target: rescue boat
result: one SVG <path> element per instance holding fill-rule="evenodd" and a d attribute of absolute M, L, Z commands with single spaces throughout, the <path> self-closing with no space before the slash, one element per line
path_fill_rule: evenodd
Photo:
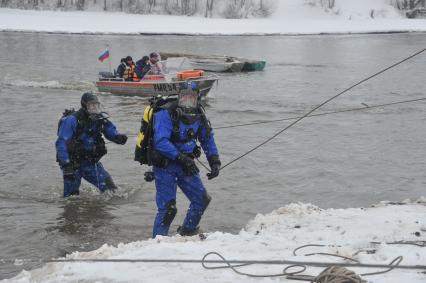
<path fill-rule="evenodd" d="M 142 80 L 138 81 L 126 81 L 120 78 L 116 78 L 111 72 L 100 72 L 98 81 L 96 81 L 96 86 L 100 92 L 106 92 L 118 95 L 129 96 L 151 97 L 157 95 L 171 95 L 178 94 L 181 87 L 185 82 L 192 81 L 196 82 L 200 90 L 200 96 L 205 98 L 218 80 L 218 76 L 211 74 L 205 74 L 203 70 L 182 69 L 183 65 L 179 60 L 170 60 L 167 62 L 161 62 L 163 67 L 163 74 L 159 75 L 152 75 L 148 74 L 144 76 Z"/>
<path fill-rule="evenodd" d="M 255 60 L 231 56 L 221 55 L 203 55 L 193 54 L 175 53 L 159 52 L 160 56 L 164 59 L 177 58 L 188 58 L 190 65 L 194 68 L 214 72 L 242 72 L 263 71 L 266 65 L 266 61 L 262 60 Z"/>

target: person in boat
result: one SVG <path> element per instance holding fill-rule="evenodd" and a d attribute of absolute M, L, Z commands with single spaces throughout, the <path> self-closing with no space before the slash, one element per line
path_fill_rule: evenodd
<path fill-rule="evenodd" d="M 156 203 L 158 209 L 153 228 L 153 239 L 158 235 L 167 235 L 171 224 L 177 212 L 176 205 L 176 190 L 178 185 L 190 201 L 190 205 L 184 222 L 178 229 L 178 233 L 182 235 L 196 235 L 199 231 L 198 225 L 203 214 L 212 199 L 201 181 L 198 168 L 195 163 L 194 159 L 200 157 L 202 148 L 207 157 L 211 170 L 207 175 L 209 180 L 218 176 L 221 164 L 218 151 L 211 126 L 200 103 L 199 87 L 192 81 L 188 88 L 180 92 L 178 99 L 163 106 L 158 111 L 154 112 L 153 123 L 154 132 L 153 137 L 153 171 L 156 189 Z M 201 143 L 201 148 L 197 145 L 197 141 Z"/>
<path fill-rule="evenodd" d="M 161 66 L 160 57 L 159 53 L 155 52 L 152 52 L 149 57 L 149 62 L 148 60 L 149 68 L 148 74 L 153 75 L 163 75 Z"/>
<path fill-rule="evenodd" d="M 150 68 L 148 63 L 149 59 L 149 57 L 147 56 L 143 56 L 142 59 L 138 60 L 136 63 L 135 71 L 137 76 L 139 80 L 143 79 L 143 78 Z"/>
<path fill-rule="evenodd" d="M 102 192 L 109 190 L 114 192 L 117 188 L 110 174 L 105 170 L 100 160 L 107 152 L 103 136 L 109 140 L 120 145 L 124 145 L 127 140 L 127 136 L 119 133 L 114 125 L 108 118 L 106 112 L 101 112 L 100 103 L 96 95 L 92 93 L 84 93 L 81 98 L 81 108 L 77 111 L 67 109 L 59 122 L 56 142 L 57 160 L 63 173 L 64 191 L 63 197 L 67 197 L 73 195 L 78 195 L 82 177 L 95 186 Z"/>
<path fill-rule="evenodd" d="M 120 64 L 117 68 L 117 72 L 116 73 L 117 77 L 124 79 L 126 81 L 132 81 L 138 78 L 135 72 L 135 65 L 131 56 L 128 56 L 122 59 Z"/>

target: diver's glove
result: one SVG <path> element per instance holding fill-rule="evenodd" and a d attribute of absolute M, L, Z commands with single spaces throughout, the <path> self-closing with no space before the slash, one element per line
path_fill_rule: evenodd
<path fill-rule="evenodd" d="M 210 180 L 217 177 L 219 174 L 220 169 L 221 165 L 221 162 L 218 155 L 214 155 L 208 158 L 208 159 L 211 170 L 210 173 L 207 173 L 207 176 L 209 180 Z"/>
<path fill-rule="evenodd" d="M 199 173 L 199 170 L 195 163 L 193 159 L 182 153 L 179 153 L 176 159 L 177 162 L 182 166 L 184 171 L 187 176 L 191 176 L 195 175 Z"/>
<path fill-rule="evenodd" d="M 127 142 L 128 137 L 126 135 L 122 134 L 118 134 L 115 139 L 114 142 L 118 144 L 123 145 Z"/>
<path fill-rule="evenodd" d="M 200 158 L 201 156 L 201 147 L 197 145 L 197 147 L 196 145 L 193 151 L 193 154 L 195 158 Z"/>
<path fill-rule="evenodd" d="M 152 171 L 148 171 L 144 173 L 144 180 L 147 182 L 151 182 L 155 180 L 155 177 L 153 172 Z"/>
<path fill-rule="evenodd" d="M 73 167 L 71 163 L 67 163 L 63 165 L 61 169 L 62 169 L 63 175 L 64 180 L 71 181 L 71 182 L 75 181 L 75 172 Z"/>

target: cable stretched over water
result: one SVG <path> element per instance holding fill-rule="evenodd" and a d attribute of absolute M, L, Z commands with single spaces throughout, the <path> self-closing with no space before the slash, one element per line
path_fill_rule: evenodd
<path fill-rule="evenodd" d="M 426 101 L 426 97 L 421 98 L 413 99 L 386 103 L 382 104 L 369 105 L 362 103 L 366 106 L 360 107 L 340 110 L 332 111 L 316 114 L 306 116 L 306 118 L 322 116 L 330 115 L 334 114 L 347 112 L 362 111 L 371 109 L 384 107 L 402 104 L 415 102 Z M 272 120 L 261 121 L 257 122 L 240 124 L 226 126 L 218 127 L 214 128 L 214 130 L 240 127 L 261 124 L 273 123 L 278 122 L 291 120 L 295 120 L 301 118 L 301 116 L 296 117 L 290 117 Z M 198 159 L 196 159 L 198 163 L 208 171 L 210 171 L 210 168 Z"/>
<path fill-rule="evenodd" d="M 328 115 L 340 113 L 349 112 L 359 111 L 371 109 L 395 105 L 409 103 L 422 101 L 426 100 L 426 96 L 422 98 L 414 99 L 392 102 L 381 104 L 368 105 L 363 103 L 364 107 L 359 107 L 347 109 L 339 110 L 332 111 L 309 115 L 305 118 L 312 117 L 324 116 Z M 254 125 L 271 123 L 294 120 L 302 117 L 298 116 L 296 117 L 290 117 L 277 119 L 260 121 L 256 122 L 237 124 L 225 126 L 215 127 L 214 130 L 223 129 L 234 128 Z"/>
<path fill-rule="evenodd" d="M 426 51 L 426 48 L 425 48 L 383 69 L 364 79 L 363 79 L 333 96 L 316 106 L 312 109 L 302 116 L 298 118 L 287 126 L 276 133 L 272 136 L 243 154 L 233 159 L 221 167 L 221 171 L 222 170 L 237 161 L 251 153 L 264 145 L 268 143 L 284 132 L 289 129 L 302 120 L 310 115 L 315 111 L 328 103 L 333 100 L 359 85 L 387 71 L 407 61 L 412 58 L 417 56 Z"/>
<path fill-rule="evenodd" d="M 307 118 L 314 117 L 323 116 L 341 113 L 350 112 L 360 111 L 390 106 L 409 103 L 415 102 L 426 101 L 426 96 L 421 98 L 391 102 L 387 103 L 370 105 L 363 103 L 364 107 L 360 107 L 338 110 L 325 112 L 311 115 L 307 116 Z M 233 128 L 249 126 L 262 124 L 266 124 L 280 122 L 284 121 L 295 120 L 301 117 L 300 115 L 295 117 L 289 117 L 277 119 L 259 121 L 255 122 L 227 125 L 218 127 L 214 127 L 215 132 L 217 130 Z M 137 134 L 129 133 L 128 136 L 137 136 Z"/>

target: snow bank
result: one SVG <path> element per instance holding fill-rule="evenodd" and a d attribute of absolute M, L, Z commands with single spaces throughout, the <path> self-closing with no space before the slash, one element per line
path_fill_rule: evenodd
<path fill-rule="evenodd" d="M 321 255 L 303 256 L 307 253 L 318 252 L 335 253 L 353 258 L 365 263 L 388 264 L 391 260 L 400 255 L 404 257 L 402 265 L 426 265 L 426 248 L 412 245 L 391 245 L 384 242 L 405 241 L 417 241 L 426 239 L 426 198 L 417 202 L 394 205 L 385 203 L 369 208 L 335 209 L 322 209 L 310 204 L 291 204 L 265 215 L 257 215 L 239 234 L 235 235 L 218 232 L 208 234 L 206 239 L 202 240 L 197 236 L 184 238 L 180 236 L 165 237 L 119 245 L 115 247 L 105 245 L 94 252 L 80 253 L 76 252 L 66 257 L 72 259 L 201 259 L 206 252 L 215 251 L 221 253 L 226 259 L 255 260 L 291 260 L 340 262 L 344 260 Z M 17 277 L 3 282 L 130 282 L 276 282 L 276 279 L 264 278 L 249 278 L 238 275 L 229 270 L 204 270 L 200 264 L 193 263 L 189 264 L 173 263 L 166 264 L 156 263 L 52 263 L 32 271 L 23 271 Z M 376 283 L 426 282 L 426 275 L 423 270 L 399 270 L 366 278 Z M 281 272 L 284 266 L 251 265 L 239 269 L 246 272 L 260 274 Z M 293 256 L 292 252 L 296 247 L 310 243 L 327 245 L 324 247 L 311 247 L 299 250 L 297 256 Z M 308 268 L 305 274 L 318 275 L 323 268 Z M 358 273 L 377 271 L 377 269 L 354 269 Z M 382 244 L 372 244 L 373 240 Z"/>
<path fill-rule="evenodd" d="M 140 34 L 170 34 L 211 35 L 252 35 L 285 34 L 293 35 L 302 34 L 343 33 L 403 32 L 426 32 L 426 20 L 394 18 L 367 19 L 358 16 L 353 18 L 342 12 L 336 6 L 336 10 L 326 12 L 320 7 L 296 4 L 292 5 L 290 0 L 289 4 L 280 7 L 275 16 L 265 19 L 226 19 L 178 16 L 146 15 L 141 15 L 118 13 L 96 12 L 64 12 L 24 10 L 19 10 L 0 8 L 0 31 L 26 31 L 59 33 Z M 369 15 L 364 11 L 362 15 Z M 350 11 L 351 15 L 356 13 Z"/>

